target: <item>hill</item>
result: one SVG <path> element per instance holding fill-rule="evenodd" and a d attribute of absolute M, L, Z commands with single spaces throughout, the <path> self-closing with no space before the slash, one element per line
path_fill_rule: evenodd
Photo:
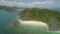
<path fill-rule="evenodd" d="M 4 6 L 0 6 L 0 10 L 5 10 L 9 12 L 15 12 L 17 8 L 15 7 L 10 7 Z"/>
<path fill-rule="evenodd" d="M 19 15 L 22 20 L 30 20 L 41 21 L 47 23 L 51 31 L 52 30 L 60 30 L 60 12 L 58 11 L 47 9 L 36 8 L 32 8 L 32 9 L 27 8 L 23 10 Z M 53 24 L 54 24 L 54 25 L 53 26 Z"/>

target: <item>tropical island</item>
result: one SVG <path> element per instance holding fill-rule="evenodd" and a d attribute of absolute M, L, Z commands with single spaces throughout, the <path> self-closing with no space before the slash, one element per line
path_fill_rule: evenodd
<path fill-rule="evenodd" d="M 35 34 L 39 33 L 39 34 L 42 33 L 42 34 L 48 33 L 49 34 L 49 33 L 53 33 L 52 31 L 50 32 L 49 29 L 51 30 L 57 30 L 57 31 L 60 30 L 59 26 L 60 27 L 60 12 L 59 11 L 51 10 L 51 9 L 47 9 L 47 8 L 16 8 L 16 7 L 6 7 L 6 6 L 0 6 L 0 10 L 4 10 L 4 11 L 7 11 L 7 14 L 8 12 L 16 12 L 16 9 L 19 9 L 20 10 L 20 9 L 25 9 L 23 10 L 17 15 L 16 16 L 18 19 L 15 18 L 14 20 L 11 21 L 11 22 L 9 22 L 9 24 L 8 23 L 6 27 L 9 27 L 6 29 L 9 32 L 13 31 L 14 32 L 13 34 L 16 34 L 15 32 L 22 34 L 22 33 L 24 34 L 27 33 L 28 34 L 29 33 L 30 34 L 30 33 L 34 33 Z M 30 26 L 29 24 L 31 24 Z M 46 28 L 45 26 L 47 26 Z M 48 27 L 50 28 L 48 29 Z M 10 16 L 11 17 L 11 16 Z M 18 17 L 17 16 L 18 16 Z M 5 17 L 4 17 L 5 18 Z M 7 18 L 8 19 L 8 18 Z M 20 21 L 21 20 L 21 21 Z M 22 31 L 22 32 L 21 32 Z M 38 31 L 38 32 L 37 32 Z M 55 32 L 54 33 L 55 33 Z"/>
<path fill-rule="evenodd" d="M 31 8 L 33 9 L 29 8 L 25 8 L 19 15 L 19 18 L 20 16 L 21 20 L 26 21 L 41 21 L 47 24 L 48 24 L 50 30 L 60 30 L 60 12 L 58 11 L 48 9 L 44 8 L 45 9 L 37 8 Z"/>

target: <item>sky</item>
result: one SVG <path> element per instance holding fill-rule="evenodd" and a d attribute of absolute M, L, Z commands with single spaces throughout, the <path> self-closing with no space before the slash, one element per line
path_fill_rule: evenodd
<path fill-rule="evenodd" d="M 18 7 L 37 7 L 50 8 L 60 8 L 60 0 L 0 0 L 0 5 L 10 6 L 11 7 L 15 6 Z"/>

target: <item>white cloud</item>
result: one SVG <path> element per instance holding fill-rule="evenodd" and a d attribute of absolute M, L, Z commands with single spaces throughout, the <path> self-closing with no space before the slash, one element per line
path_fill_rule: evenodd
<path fill-rule="evenodd" d="M 48 6 L 52 4 L 54 2 L 49 0 L 42 2 L 44 1 L 40 2 L 36 2 L 28 3 L 23 3 L 21 2 L 17 3 L 16 1 L 12 2 L 10 1 L 0 0 L 0 5 L 11 6 L 11 7 L 15 6 L 20 7 L 37 7 Z"/>

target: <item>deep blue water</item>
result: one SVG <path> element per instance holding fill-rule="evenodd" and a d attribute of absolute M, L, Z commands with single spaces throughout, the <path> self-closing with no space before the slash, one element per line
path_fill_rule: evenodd
<path fill-rule="evenodd" d="M 5 30 L 6 26 L 8 26 L 9 23 L 11 23 L 11 21 L 15 20 L 18 15 L 23 9 L 17 9 L 17 11 L 15 12 L 11 12 L 3 10 L 0 10 L 0 33 Z"/>

